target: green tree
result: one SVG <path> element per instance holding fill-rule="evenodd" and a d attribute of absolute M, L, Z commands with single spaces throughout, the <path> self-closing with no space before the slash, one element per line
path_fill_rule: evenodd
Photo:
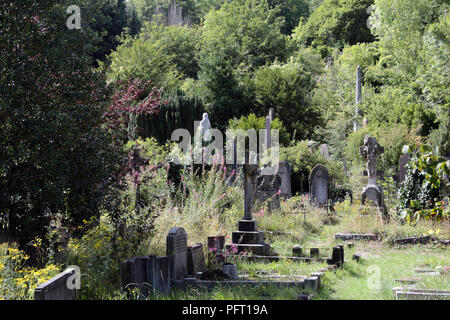
<path fill-rule="evenodd" d="M 246 79 L 251 77 L 255 69 L 267 62 L 273 62 L 277 57 L 283 59 L 286 49 L 286 38 L 279 32 L 282 25 L 282 18 L 277 16 L 277 10 L 270 9 L 266 1 L 244 1 L 235 0 L 225 4 L 218 10 L 212 11 L 207 14 L 202 30 L 202 37 L 198 59 L 200 68 L 199 79 L 201 85 L 205 107 L 211 118 L 219 128 L 224 128 L 227 123 L 227 119 L 249 113 L 249 102 L 245 93 Z"/>
<path fill-rule="evenodd" d="M 285 19 L 284 24 L 281 30 L 283 34 L 289 35 L 292 31 L 298 24 L 301 18 L 308 18 L 309 14 L 309 3 L 305 0 L 267 0 L 272 8 L 278 6 L 280 10 L 280 15 Z"/>
<path fill-rule="evenodd" d="M 304 64 L 297 62 L 292 58 L 287 64 L 281 64 L 276 62 L 271 65 L 267 65 L 260 68 L 256 71 L 254 79 L 255 103 L 255 111 L 260 115 L 267 113 L 270 108 L 274 108 L 275 113 L 285 125 L 290 133 L 295 133 L 295 138 L 301 139 L 309 137 L 315 126 L 320 123 L 320 116 L 318 110 L 312 107 L 310 99 L 310 94 L 315 85 L 314 75 L 311 71 L 306 69 Z"/>
<path fill-rule="evenodd" d="M 367 12 L 368 7 L 373 4 L 373 0 L 324 0 L 321 4 L 311 15 L 307 21 L 300 21 L 299 25 L 294 31 L 293 36 L 300 45 L 312 46 L 320 48 L 331 47 L 343 48 L 345 44 L 351 45 L 364 42 L 373 42 L 374 38 L 370 30 L 367 26 L 367 20 L 370 16 Z M 326 48 L 323 52 L 324 57 L 330 53 Z"/>
<path fill-rule="evenodd" d="M 103 75 L 93 71 L 91 54 L 95 49 L 92 44 L 97 40 L 95 32 L 88 27 L 91 20 L 100 10 L 99 3 L 90 1 L 34 1 L 27 0 L 18 2 L 1 2 L 0 9 L 2 16 L 0 35 L 0 217 L 5 222 L 10 235 L 19 237 L 22 244 L 37 235 L 42 236 L 52 214 L 61 213 L 63 221 L 78 224 L 81 220 L 98 214 L 99 204 L 111 176 L 120 162 L 119 152 L 111 143 L 110 135 L 103 129 L 102 120 L 108 96 Z M 66 25 L 67 16 L 66 9 L 71 4 L 77 4 L 83 12 L 82 29 L 69 30 Z"/>
<path fill-rule="evenodd" d="M 93 54 L 94 61 L 101 60 L 99 61 L 104 61 L 107 55 L 119 45 L 119 40 L 116 38 L 121 35 L 125 28 L 129 26 L 129 18 L 127 9 L 124 0 L 104 0 L 102 4 L 101 9 L 91 24 L 91 28 L 99 34 L 100 40 L 97 44 L 98 49 Z"/>
<path fill-rule="evenodd" d="M 198 64 L 196 58 L 197 47 L 199 40 L 199 33 L 197 29 L 179 26 L 165 26 L 154 22 L 150 23 L 146 23 L 142 32 L 136 37 L 126 37 L 122 39 L 123 43 L 110 55 L 111 59 L 111 64 L 108 70 L 108 75 L 111 80 L 125 79 L 131 76 L 146 80 L 153 79 L 156 86 L 162 86 L 168 90 L 174 89 L 182 78 L 186 77 L 197 78 Z"/>

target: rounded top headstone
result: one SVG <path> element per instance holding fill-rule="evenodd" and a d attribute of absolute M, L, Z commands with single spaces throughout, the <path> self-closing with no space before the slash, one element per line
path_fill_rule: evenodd
<path fill-rule="evenodd" d="M 180 227 L 173 227 L 175 228 L 171 228 L 169 232 L 169 235 L 179 235 L 186 234 L 186 232 L 184 228 Z"/>

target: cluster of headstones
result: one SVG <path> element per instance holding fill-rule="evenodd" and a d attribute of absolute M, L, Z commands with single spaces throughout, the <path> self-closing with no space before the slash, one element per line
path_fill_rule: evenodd
<path fill-rule="evenodd" d="M 198 275 L 206 270 L 205 260 L 202 243 L 194 246 L 187 246 L 187 234 L 183 228 L 172 228 L 169 233 L 166 239 L 166 252 L 167 256 L 157 257 L 153 255 L 133 258 L 125 261 L 121 264 L 121 286 L 123 291 L 130 292 L 135 288 L 139 297 L 146 297 L 152 294 L 169 294 L 173 283 L 179 281 L 183 281 L 187 275 Z"/>

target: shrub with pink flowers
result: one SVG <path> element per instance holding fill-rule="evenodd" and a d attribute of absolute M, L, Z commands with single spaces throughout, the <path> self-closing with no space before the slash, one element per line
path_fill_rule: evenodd
<path fill-rule="evenodd" d="M 246 251 L 241 251 L 239 252 L 236 244 L 231 244 L 229 250 L 228 248 L 221 250 L 214 248 L 208 248 L 208 265 L 210 269 L 221 269 L 221 266 L 226 263 L 232 263 L 240 258 L 240 257 L 249 255 Z"/>

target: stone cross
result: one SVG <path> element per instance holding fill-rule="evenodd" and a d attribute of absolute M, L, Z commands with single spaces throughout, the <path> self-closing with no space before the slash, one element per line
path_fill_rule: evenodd
<path fill-rule="evenodd" d="M 237 151 L 237 139 L 238 138 L 234 137 L 233 142 L 233 161 L 232 170 L 234 170 L 234 174 L 232 178 L 231 180 L 230 178 L 230 183 L 233 183 L 236 179 L 238 172 L 238 168 Z"/>
<path fill-rule="evenodd" d="M 271 108 L 269 110 L 269 116 L 271 123 L 274 119 L 274 110 L 275 109 Z"/>
<path fill-rule="evenodd" d="M 257 187 L 256 181 L 257 177 L 258 165 L 245 164 L 243 165 L 244 181 L 244 216 L 243 220 L 252 220 L 252 209 L 254 204 Z"/>
<path fill-rule="evenodd" d="M 384 152 L 384 148 L 379 145 L 375 138 L 371 137 L 366 134 L 364 141 L 364 145 L 360 147 L 360 154 L 365 158 L 366 162 L 366 169 L 368 174 L 369 180 L 368 184 L 376 185 L 376 158 Z"/>
<path fill-rule="evenodd" d="M 361 70 L 360 66 L 357 66 L 356 71 L 356 86 L 355 105 L 355 112 L 354 127 L 354 131 L 356 132 L 358 128 L 357 123 L 357 119 L 359 112 L 358 107 L 361 102 Z"/>
<path fill-rule="evenodd" d="M 265 120 L 265 125 L 266 143 L 266 148 L 268 151 L 271 147 L 271 120 L 269 116 L 267 116 Z"/>

